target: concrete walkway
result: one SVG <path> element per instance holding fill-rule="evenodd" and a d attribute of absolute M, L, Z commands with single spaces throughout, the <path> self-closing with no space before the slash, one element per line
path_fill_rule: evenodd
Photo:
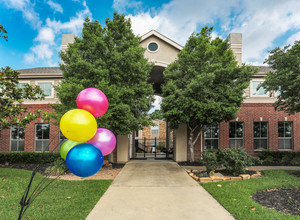
<path fill-rule="evenodd" d="M 225 220 L 234 219 L 227 210 L 226 210 L 207 192 L 195 181 L 175 162 L 163 161 L 151 161 L 132 161 L 128 162 L 115 179 L 112 184 L 93 209 L 86 219 L 89 220 L 105 219 L 110 220 L 165 220 L 169 219 L 176 220 L 198 220 L 202 219 L 209 220 Z"/>

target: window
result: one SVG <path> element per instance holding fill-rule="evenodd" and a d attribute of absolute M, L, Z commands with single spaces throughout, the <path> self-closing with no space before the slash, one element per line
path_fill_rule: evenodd
<path fill-rule="evenodd" d="M 154 42 L 152 42 L 148 44 L 148 50 L 152 52 L 154 52 L 158 50 L 158 44 Z"/>
<path fill-rule="evenodd" d="M 259 85 L 264 81 L 252 81 L 251 84 L 251 95 L 254 96 L 267 96 L 267 94 L 266 90 L 262 87 L 261 86 L 258 90 Z"/>
<path fill-rule="evenodd" d="M 38 85 L 39 85 L 41 89 L 44 93 L 46 97 L 49 96 L 51 97 L 52 95 L 52 83 L 50 82 L 47 82 L 43 83 L 38 83 Z"/>
<path fill-rule="evenodd" d="M 36 124 L 35 127 L 35 151 L 49 151 L 49 133 L 50 125 L 48 124 Z"/>
<path fill-rule="evenodd" d="M 25 88 L 25 84 L 27 83 L 18 83 L 17 86 L 17 88 L 21 88 L 24 89 Z"/>
<path fill-rule="evenodd" d="M 136 131 L 135 133 L 135 137 L 138 137 L 139 135 L 139 131 Z"/>
<path fill-rule="evenodd" d="M 25 129 L 21 127 L 20 127 L 16 124 L 15 124 L 11 126 L 11 151 L 24 151 L 24 147 Z"/>
<path fill-rule="evenodd" d="M 219 145 L 219 124 L 211 124 L 213 125 L 208 125 L 204 127 L 204 140 L 205 144 L 204 148 L 205 150 L 218 149 Z"/>
<path fill-rule="evenodd" d="M 159 129 L 158 126 L 151 126 L 151 134 L 158 134 L 159 132 L 158 133 Z"/>
<path fill-rule="evenodd" d="M 293 147 L 292 139 L 293 133 L 293 129 L 292 122 L 278 122 L 278 131 L 279 143 L 278 148 L 281 149 L 292 149 Z"/>
<path fill-rule="evenodd" d="M 61 147 L 66 140 L 67 142 L 67 138 L 63 135 L 61 131 L 59 131 L 59 145 L 60 149 Z"/>
<path fill-rule="evenodd" d="M 242 122 L 230 122 L 229 125 L 229 144 L 230 148 L 242 148 L 243 146 L 243 141 L 244 133 L 243 135 L 244 129 L 244 123 Z"/>
<path fill-rule="evenodd" d="M 267 149 L 268 147 L 268 123 L 266 122 L 254 122 L 254 149 L 256 150 Z"/>

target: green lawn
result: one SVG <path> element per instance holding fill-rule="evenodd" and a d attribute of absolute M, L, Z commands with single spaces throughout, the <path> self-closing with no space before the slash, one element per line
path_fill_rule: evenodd
<path fill-rule="evenodd" d="M 74 220 L 79 219 L 83 219 L 87 216 L 99 199 L 104 193 L 112 182 L 112 180 L 94 180 L 74 181 L 56 180 L 46 188 L 29 207 L 24 215 L 27 219 L 70 219 Z M 16 169 L 0 168 L 0 219 L 10 220 L 11 219 L 18 219 L 18 216 L 20 208 L 19 202 L 28 184 L 31 175 L 31 171 L 20 170 Z M 42 178 L 41 174 L 37 174 L 34 180 L 34 185 L 38 183 Z"/>
<path fill-rule="evenodd" d="M 288 175 L 285 171 L 281 170 L 267 170 L 263 172 L 265 173 L 264 177 L 256 179 L 252 179 L 243 181 L 226 181 L 222 182 L 202 183 L 201 184 L 205 189 L 237 219 L 241 220 L 242 219 L 248 220 L 253 219 L 257 220 L 260 219 L 290 219 L 288 220 L 295 219 L 300 220 L 300 216 L 295 216 L 286 214 L 273 210 L 267 209 L 252 200 L 250 196 L 259 191 L 267 189 L 280 188 L 292 188 L 296 186 L 300 188 L 300 178 L 295 177 Z M 223 185 L 218 188 L 218 184 Z"/>

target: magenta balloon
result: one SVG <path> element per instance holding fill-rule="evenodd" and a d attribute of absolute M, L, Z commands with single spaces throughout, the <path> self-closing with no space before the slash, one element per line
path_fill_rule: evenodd
<path fill-rule="evenodd" d="M 106 113 L 107 110 L 109 106 L 108 100 L 106 96 L 101 90 L 94 88 L 88 88 L 83 90 L 78 94 L 77 99 L 77 105 L 79 109 L 83 109 L 91 113 L 94 117 L 98 117 Z"/>
<path fill-rule="evenodd" d="M 116 138 L 114 134 L 109 130 L 104 128 L 98 128 L 93 138 L 86 142 L 92 144 L 101 150 L 101 151 L 104 156 L 110 154 L 114 149 L 116 145 Z"/>

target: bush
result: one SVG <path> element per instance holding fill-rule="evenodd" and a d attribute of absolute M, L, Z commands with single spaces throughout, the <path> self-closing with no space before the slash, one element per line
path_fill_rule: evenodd
<path fill-rule="evenodd" d="M 30 163 L 49 163 L 53 162 L 58 158 L 60 158 L 60 154 L 59 153 L 47 152 L 43 152 L 39 153 L 35 152 L 12 152 L 10 153 L 5 153 L 7 154 L 1 153 L 0 154 L 0 163 L 25 163 L 23 164 Z"/>
<path fill-rule="evenodd" d="M 300 156 L 297 156 L 293 158 L 290 162 L 293 166 L 294 165 L 299 166 L 300 164 Z"/>
<path fill-rule="evenodd" d="M 246 153 L 243 149 L 226 149 L 224 150 L 220 150 L 219 152 L 219 156 L 221 163 L 226 169 L 230 174 L 237 175 L 245 172 L 245 168 L 259 162 L 259 159 L 251 156 Z"/>
<path fill-rule="evenodd" d="M 211 173 L 211 172 L 216 170 L 220 165 L 220 161 L 218 159 L 218 155 L 217 157 L 218 151 L 219 150 L 207 150 L 209 151 L 204 151 L 202 154 L 202 161 L 204 166 L 206 167 L 207 173 Z"/>
<path fill-rule="evenodd" d="M 273 151 L 265 150 L 258 153 L 258 157 L 264 162 L 264 165 L 297 165 L 297 159 L 293 159 L 296 158 L 300 158 L 300 151 Z M 292 162 L 293 160 L 293 164 Z"/>
<path fill-rule="evenodd" d="M 64 174 L 67 169 L 67 167 L 65 161 L 61 158 L 57 158 L 53 163 L 53 165 L 48 167 L 45 171 L 46 174 L 51 175 L 59 175 Z"/>

